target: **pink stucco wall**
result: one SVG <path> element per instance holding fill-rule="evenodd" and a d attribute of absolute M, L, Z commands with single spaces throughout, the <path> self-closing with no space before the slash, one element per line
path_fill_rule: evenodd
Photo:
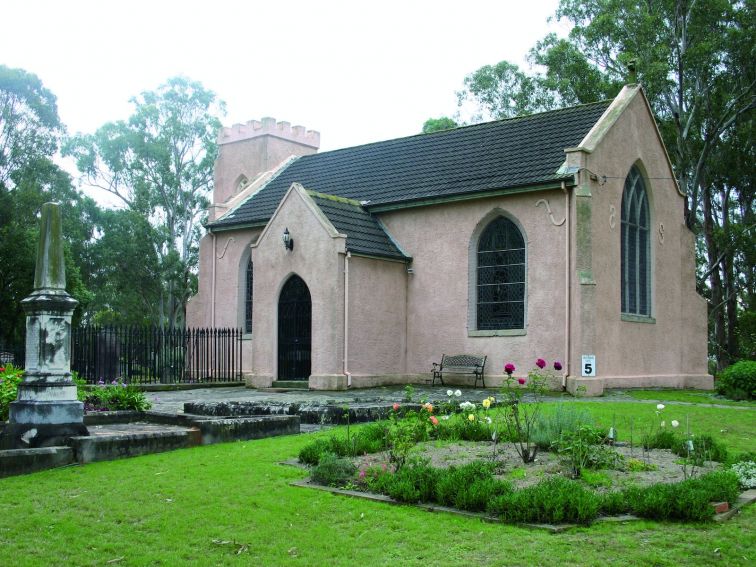
<path fill-rule="evenodd" d="M 407 374 L 427 376 L 433 361 L 439 361 L 442 354 L 473 353 L 487 354 L 486 384 L 494 386 L 501 382 L 504 362 L 511 361 L 522 371 L 531 368 L 537 357 L 564 360 L 565 302 L 565 225 L 555 227 L 544 205 L 535 205 L 541 198 L 547 201 L 557 223 L 564 218 L 564 194 L 557 190 L 451 203 L 442 205 L 384 213 L 381 218 L 392 235 L 414 259 L 408 285 Z M 477 238 L 488 223 L 501 213 L 517 223 L 525 235 L 527 251 L 526 329 L 513 332 L 498 332 L 499 336 L 476 336 L 471 295 Z M 470 383 L 471 377 L 461 377 L 459 381 Z"/>
<path fill-rule="evenodd" d="M 245 315 L 244 306 L 244 297 L 246 289 L 245 272 L 250 253 L 250 244 L 256 241 L 262 229 L 247 229 L 205 235 L 200 243 L 199 272 L 199 285 L 198 294 L 191 298 L 187 305 L 187 326 L 192 328 L 201 327 L 220 327 L 243 328 Z M 242 344 L 242 371 L 250 372 L 254 364 L 251 336 L 245 335 Z M 212 272 L 215 263 L 215 273 Z M 211 308 L 214 302 L 215 309 Z"/>
<path fill-rule="evenodd" d="M 266 386 L 277 378 L 277 308 L 280 291 L 287 279 L 293 274 L 300 276 L 308 286 L 312 301 L 312 376 L 316 387 L 322 380 L 325 385 L 333 383 L 330 379 L 339 376 L 339 383 L 343 383 L 343 315 L 344 311 L 343 292 L 343 258 L 345 238 L 334 231 L 330 232 L 312 208 L 310 200 L 301 189 L 289 192 L 251 251 L 255 269 L 253 329 L 254 367 L 248 381 L 251 386 Z M 282 244 L 281 236 L 287 227 L 295 243 L 293 251 L 287 251 Z"/>
<path fill-rule="evenodd" d="M 692 235 L 683 223 L 684 199 L 677 189 L 654 124 L 639 92 L 591 153 L 583 152 L 578 158 L 585 169 L 580 174 L 581 186 L 576 191 L 589 192 L 591 239 L 590 269 L 595 285 L 586 290 L 576 281 L 573 309 L 573 359 L 577 360 L 581 354 L 596 354 L 597 375 L 605 387 L 648 386 L 711 386 L 711 378 L 707 376 L 706 308 L 703 299 L 695 293 L 695 284 Z M 650 238 L 652 277 L 652 317 L 646 322 L 622 320 L 620 298 L 620 227 L 621 201 L 625 179 L 634 164 L 642 171 L 651 206 L 651 225 Z M 573 259 L 579 263 L 580 250 L 576 250 Z M 586 309 L 594 312 L 594 317 L 585 317 Z M 591 180 L 591 172 L 599 178 Z"/>
<path fill-rule="evenodd" d="M 406 358 L 407 352 L 406 329 L 408 320 L 406 315 L 408 275 L 406 263 L 354 256 L 349 257 L 349 317 L 348 370 L 352 377 L 352 386 L 359 387 L 396 382 L 406 382 Z"/>

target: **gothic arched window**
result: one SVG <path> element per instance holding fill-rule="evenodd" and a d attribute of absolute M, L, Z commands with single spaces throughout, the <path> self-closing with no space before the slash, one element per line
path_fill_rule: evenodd
<path fill-rule="evenodd" d="M 499 216 L 489 223 L 482 233 L 478 242 L 477 255 L 477 330 L 523 329 L 525 314 L 525 264 L 526 256 L 525 241 L 522 234 L 514 222 L 503 216 Z"/>
<path fill-rule="evenodd" d="M 245 318 L 244 333 L 252 333 L 253 303 L 253 264 L 251 256 L 247 264 L 245 282 Z"/>
<path fill-rule="evenodd" d="M 648 197 L 642 175 L 635 165 L 626 178 L 622 199 L 621 214 L 621 313 L 626 314 L 644 316 L 651 316 L 651 300 L 650 295 L 651 280 L 650 257 L 650 217 Z"/>

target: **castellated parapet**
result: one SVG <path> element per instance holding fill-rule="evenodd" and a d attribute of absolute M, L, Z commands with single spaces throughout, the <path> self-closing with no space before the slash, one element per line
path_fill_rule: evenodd
<path fill-rule="evenodd" d="M 250 139 L 267 135 L 309 146 L 317 149 L 320 145 L 320 133 L 313 130 L 307 130 L 304 126 L 296 125 L 292 127 L 290 122 L 283 121 L 277 122 L 275 118 L 269 117 L 264 117 L 260 120 L 251 120 L 243 124 L 239 123 L 221 129 L 218 139 L 218 144 L 226 144 Z"/>

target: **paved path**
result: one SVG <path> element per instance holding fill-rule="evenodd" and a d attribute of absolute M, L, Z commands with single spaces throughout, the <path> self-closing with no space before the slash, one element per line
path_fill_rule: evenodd
<path fill-rule="evenodd" d="M 202 402 L 251 401 L 261 403 L 291 403 L 321 405 L 331 405 L 390 404 L 406 401 L 405 386 L 393 386 L 337 391 L 311 391 L 307 390 L 279 392 L 252 389 L 237 386 L 216 388 L 199 388 L 189 390 L 146 392 L 155 410 L 182 414 L 184 402 Z M 603 396 L 596 398 L 575 398 L 568 394 L 555 392 L 545 397 L 543 401 L 557 401 L 562 400 L 600 402 L 626 402 L 656 404 L 660 400 L 638 400 L 631 397 L 623 390 L 606 390 Z M 425 400 L 434 403 L 447 400 L 447 389 L 457 390 L 456 387 L 413 385 L 413 401 Z M 499 396 L 499 389 L 459 388 L 462 394 L 458 399 L 479 402 L 489 396 Z M 735 406 L 716 404 L 705 404 L 685 402 L 661 401 L 666 404 L 694 405 L 746 410 L 756 410 L 754 405 Z"/>

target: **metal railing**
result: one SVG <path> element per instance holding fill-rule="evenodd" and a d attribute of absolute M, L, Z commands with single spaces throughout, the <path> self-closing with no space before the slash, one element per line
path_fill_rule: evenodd
<path fill-rule="evenodd" d="M 88 382 L 93 383 L 120 380 L 135 384 L 160 384 L 238 381 L 242 380 L 242 329 L 222 328 L 166 329 L 157 327 L 115 326 L 85 326 L 76 328 L 72 331 L 72 369 Z"/>

